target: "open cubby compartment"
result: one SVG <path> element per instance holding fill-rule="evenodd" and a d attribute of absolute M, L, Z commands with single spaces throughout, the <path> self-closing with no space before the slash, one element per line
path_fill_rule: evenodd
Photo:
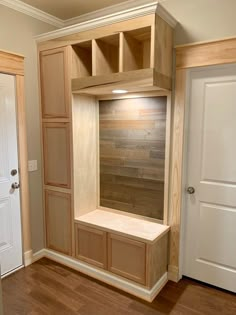
<path fill-rule="evenodd" d="M 85 41 L 72 46 L 72 78 L 78 78 L 82 77 L 91 76 L 92 74 L 92 41 Z"/>
<path fill-rule="evenodd" d="M 154 62 L 153 57 L 154 59 L 153 53 L 152 26 L 141 28 L 121 33 L 121 71 L 123 72 L 142 69 L 148 68 L 152 68 Z"/>
<path fill-rule="evenodd" d="M 116 34 L 112 35 L 93 40 L 93 74 L 94 76 L 98 75 L 102 75 L 114 73 L 119 72 L 119 34 Z"/>

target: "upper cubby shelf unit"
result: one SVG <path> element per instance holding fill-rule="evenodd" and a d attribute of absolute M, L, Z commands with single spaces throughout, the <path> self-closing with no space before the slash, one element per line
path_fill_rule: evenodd
<path fill-rule="evenodd" d="M 72 80 L 72 92 L 96 95 L 107 94 L 111 94 L 112 90 L 121 88 L 126 89 L 130 92 L 146 91 L 162 89 L 171 90 L 172 52 L 172 41 L 173 29 L 167 22 L 157 15 L 153 14 L 140 27 L 138 21 L 131 20 L 129 28 L 119 31 L 119 26 L 113 25 L 110 34 L 106 31 L 105 36 L 101 33 L 99 37 L 93 38 L 87 41 L 72 45 L 73 56 L 72 61 L 72 67 L 73 71 Z"/>

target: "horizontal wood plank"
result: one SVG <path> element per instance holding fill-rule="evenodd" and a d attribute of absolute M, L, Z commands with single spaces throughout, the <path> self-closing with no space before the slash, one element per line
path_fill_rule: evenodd
<path fill-rule="evenodd" d="M 18 55 L 8 52 L 0 50 L 0 72 L 9 74 L 18 75 L 24 75 L 24 57 L 20 55 Z"/>
<path fill-rule="evenodd" d="M 99 113 L 100 129 L 100 202 L 101 206 L 112 208 L 158 219 L 163 219 L 164 185 L 165 155 L 166 104 L 166 97 L 152 97 L 150 98 L 142 98 L 107 101 L 100 101 Z"/>
<path fill-rule="evenodd" d="M 196 44 L 189 45 L 176 47 L 176 69 L 180 69 L 194 67 L 206 66 L 223 64 L 232 63 L 236 63 L 236 38 L 230 38 L 232 39 L 227 39 L 211 42 Z"/>

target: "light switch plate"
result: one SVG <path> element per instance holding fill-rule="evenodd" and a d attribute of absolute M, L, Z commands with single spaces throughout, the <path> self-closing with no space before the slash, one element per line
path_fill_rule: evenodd
<path fill-rule="evenodd" d="M 29 172 L 36 171 L 37 171 L 38 167 L 37 166 L 37 160 L 29 160 L 28 163 L 28 170 Z"/>

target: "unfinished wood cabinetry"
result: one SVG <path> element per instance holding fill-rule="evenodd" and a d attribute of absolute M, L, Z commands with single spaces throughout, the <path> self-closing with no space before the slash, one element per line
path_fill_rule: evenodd
<path fill-rule="evenodd" d="M 41 86 L 41 92 L 42 114 L 43 118 L 66 118 L 69 116 L 70 96 L 70 83 L 68 79 L 67 66 L 68 68 L 68 49 L 63 47 L 57 49 L 41 52 L 40 57 L 40 64 Z"/>
<path fill-rule="evenodd" d="M 121 33 L 121 71 L 125 72 L 135 70 L 149 68 L 153 68 L 154 57 L 153 52 L 153 38 L 151 41 L 152 32 L 152 28 L 150 25 L 149 27 L 137 29 L 130 31 Z"/>
<path fill-rule="evenodd" d="M 151 289 L 159 281 L 165 277 L 167 268 L 167 245 L 169 227 L 164 225 L 148 221 L 144 219 L 129 217 L 117 212 L 110 212 L 98 209 L 82 216 L 76 219 L 76 257 L 81 260 L 85 261 L 96 266 L 107 270 L 112 274 L 142 285 Z"/>
<path fill-rule="evenodd" d="M 73 251 L 72 245 L 73 219 L 72 211 L 71 176 L 71 123 L 70 119 L 71 115 L 71 91 L 70 87 L 71 75 L 70 71 L 72 54 L 70 47 L 61 47 L 59 48 L 47 50 L 40 53 L 40 71 L 41 93 L 42 127 L 43 160 L 44 182 L 44 195 L 46 228 L 46 247 L 70 256 Z"/>
<path fill-rule="evenodd" d="M 92 74 L 92 41 L 87 41 L 74 45 L 72 45 L 72 78 L 78 78 L 82 77 L 91 76 Z"/>
<path fill-rule="evenodd" d="M 82 225 L 76 224 L 76 256 L 77 258 L 101 268 L 105 269 L 107 265 L 107 249 L 106 232 L 101 230 L 92 228 Z"/>
<path fill-rule="evenodd" d="M 110 24 L 99 24 L 97 28 L 89 28 L 84 23 L 82 31 L 67 33 L 39 44 L 41 85 L 44 179 L 47 247 L 73 257 L 63 258 L 77 266 L 81 271 L 131 293 L 138 292 L 140 297 L 145 296 L 151 301 L 167 280 L 167 237 L 169 229 L 167 225 L 168 189 L 170 100 L 172 57 L 172 41 L 173 27 L 153 10 L 153 14 L 141 14 L 137 17 L 116 21 Z M 127 99 L 133 98 L 133 105 L 140 107 L 133 110 L 132 105 L 128 118 L 127 101 L 112 115 L 104 112 L 103 121 L 99 120 L 101 100 L 114 98 L 109 96 L 116 89 L 123 89 L 128 91 Z M 150 103 L 153 96 L 164 96 L 163 106 Z M 114 203 L 101 203 L 105 201 L 115 200 L 124 206 L 116 208 Z M 147 95 L 149 107 L 145 108 L 140 105 Z M 110 169 L 114 169 L 115 176 L 110 176 Z M 149 204 L 154 204 L 152 210 Z M 141 102 L 136 101 L 140 96 Z M 125 215 L 119 210 L 126 211 Z M 147 220 L 144 216 L 152 217 Z M 64 244 L 63 237 L 67 240 Z M 117 193 L 115 186 L 119 188 Z"/>
<path fill-rule="evenodd" d="M 121 236 L 114 234 L 109 234 L 108 239 L 108 254 L 109 252 L 108 261 L 108 270 L 114 273 L 144 285 L 146 284 L 146 247 L 145 243 L 130 239 L 126 237 Z"/>
<path fill-rule="evenodd" d="M 71 255 L 72 247 L 72 241 L 71 218 L 72 214 L 71 207 L 71 198 L 69 194 L 47 190 L 45 190 L 45 208 L 46 230 L 46 237 L 47 247 L 62 253 L 69 255 Z"/>
<path fill-rule="evenodd" d="M 44 180 L 46 185 L 62 187 L 67 188 L 71 188 L 70 163 L 70 144 L 69 123 L 54 123 L 43 123 L 43 133 L 44 155 Z"/>

